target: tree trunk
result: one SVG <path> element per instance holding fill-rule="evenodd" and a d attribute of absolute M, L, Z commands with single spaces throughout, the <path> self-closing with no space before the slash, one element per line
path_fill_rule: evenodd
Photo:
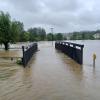
<path fill-rule="evenodd" d="M 8 42 L 6 42 L 4 43 L 5 49 L 6 50 L 10 49 L 9 48 L 9 46 Z"/>

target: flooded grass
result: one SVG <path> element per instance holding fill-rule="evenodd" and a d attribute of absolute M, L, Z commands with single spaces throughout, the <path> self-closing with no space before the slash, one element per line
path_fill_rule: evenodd
<path fill-rule="evenodd" d="M 14 75 L 16 71 L 17 73 L 18 69 L 17 67 L 19 67 L 15 64 L 17 63 L 13 63 L 10 61 L 6 62 L 8 61 L 3 62 L 3 60 L 1 64 L 0 62 L 0 80 L 5 80 Z"/>
<path fill-rule="evenodd" d="M 90 45 L 90 47 L 84 49 L 84 64 L 81 66 L 71 59 L 66 55 L 54 49 L 54 48 L 50 42 L 41 42 L 43 43 L 39 43 L 39 50 L 32 58 L 29 65 L 25 68 L 24 68 L 21 66 L 17 65 L 15 61 L 11 61 L 10 59 L 0 59 L 0 100 L 99 100 L 100 98 L 100 68 L 99 66 L 100 62 L 98 62 L 99 56 L 99 52 L 100 48 L 95 48 L 97 50 L 92 49 L 94 50 L 91 49 L 91 43 L 88 44 L 87 45 L 85 41 L 86 47 Z M 89 59 L 89 54 L 90 56 L 95 50 L 96 51 L 97 55 L 96 67 L 94 68 L 92 65 L 91 59 Z M 89 48 L 90 48 L 90 52 L 89 53 Z M 96 47 L 98 47 L 97 44 Z"/>

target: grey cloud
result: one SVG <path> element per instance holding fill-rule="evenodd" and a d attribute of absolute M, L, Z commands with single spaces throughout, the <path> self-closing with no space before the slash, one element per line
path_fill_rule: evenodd
<path fill-rule="evenodd" d="M 6 12 L 8 11 L 13 19 L 19 20 L 23 22 L 25 26 L 25 29 L 36 26 L 41 26 L 45 27 L 48 32 L 50 31 L 50 27 L 54 27 L 55 31 L 58 32 L 68 32 L 72 31 L 89 30 L 98 29 L 100 25 L 100 13 L 99 15 L 100 10 L 99 5 L 100 5 L 100 1 L 98 0 L 62 0 L 0 0 L 0 10 L 2 10 Z"/>
<path fill-rule="evenodd" d="M 60 12 L 65 11 L 73 11 L 77 10 L 80 5 L 79 4 L 78 0 L 53 0 L 55 1 L 49 0 L 44 0 L 44 4 L 48 7 L 50 8 L 48 9 L 51 9 L 53 11 L 62 11 Z"/>
<path fill-rule="evenodd" d="M 16 10 L 27 12 L 33 13 L 31 12 L 36 13 L 41 12 L 44 8 L 44 3 L 40 0 L 9 0 L 9 1 L 11 4 L 12 5 L 16 8 Z"/>

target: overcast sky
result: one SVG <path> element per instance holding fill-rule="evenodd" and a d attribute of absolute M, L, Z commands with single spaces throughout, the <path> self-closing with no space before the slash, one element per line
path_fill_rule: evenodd
<path fill-rule="evenodd" d="M 100 29 L 100 0 L 0 0 L 0 10 L 5 12 L 9 12 L 9 15 L 10 13 L 12 19 L 15 19 L 20 21 L 24 23 L 25 30 L 31 27 L 39 27 L 37 26 L 44 27 L 48 33 L 49 31 L 50 33 L 50 28 L 52 27 L 54 28 L 54 32 L 70 32 L 74 31 L 89 30 L 93 30 Z"/>

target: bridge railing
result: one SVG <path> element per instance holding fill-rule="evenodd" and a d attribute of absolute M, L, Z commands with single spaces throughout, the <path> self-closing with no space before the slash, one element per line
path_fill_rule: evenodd
<path fill-rule="evenodd" d="M 26 66 L 33 55 L 36 51 L 37 51 L 38 47 L 37 43 L 35 43 L 31 44 L 31 45 L 27 47 L 23 46 L 22 47 L 23 54 L 22 61 L 24 68 Z"/>
<path fill-rule="evenodd" d="M 78 63 L 81 64 L 83 64 L 83 49 L 84 45 L 74 43 L 66 42 L 55 42 L 55 48 L 61 51 L 66 54 Z"/>

